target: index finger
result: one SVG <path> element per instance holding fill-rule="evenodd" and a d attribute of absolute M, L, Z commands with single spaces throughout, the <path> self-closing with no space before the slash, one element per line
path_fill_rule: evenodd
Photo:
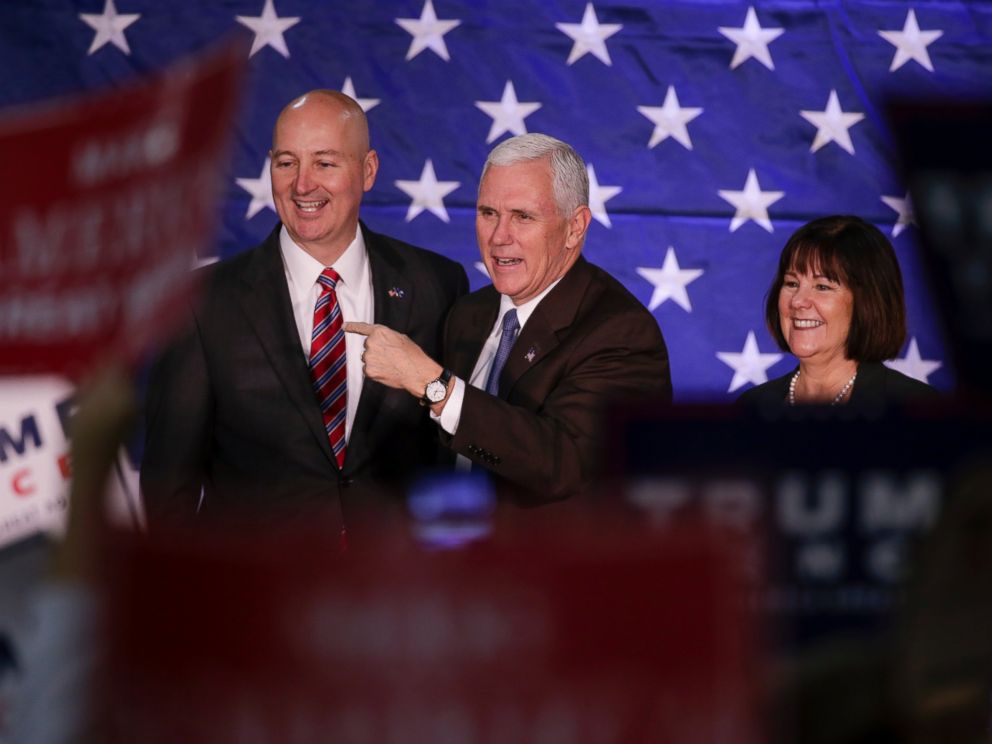
<path fill-rule="evenodd" d="M 343 330 L 347 333 L 356 333 L 367 337 L 374 329 L 374 325 L 363 322 L 347 322 L 343 324 Z"/>

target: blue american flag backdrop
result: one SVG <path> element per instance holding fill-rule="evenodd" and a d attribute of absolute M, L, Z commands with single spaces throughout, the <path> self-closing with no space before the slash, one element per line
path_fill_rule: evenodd
<path fill-rule="evenodd" d="M 313 87 L 345 89 L 365 107 L 382 165 L 375 188 L 366 198 L 362 216 L 372 228 L 452 256 L 465 264 L 475 288 L 488 281 L 477 265 L 473 203 L 480 169 L 489 148 L 514 133 L 542 131 L 571 142 L 590 164 L 594 218 L 584 252 L 616 276 L 654 312 L 668 341 L 677 400 L 731 400 L 748 386 L 786 372 L 794 362 L 775 348 L 762 324 L 762 302 L 782 245 L 791 232 L 810 218 L 837 212 L 861 214 L 892 238 L 906 277 L 910 337 L 896 366 L 941 388 L 955 381 L 918 255 L 918 233 L 883 108 L 889 94 L 973 96 L 992 93 L 992 2 L 843 0 L 754 2 L 612 0 L 399 0 L 356 2 L 293 0 L 7 0 L 0 25 L 1 102 L 4 106 L 104 86 L 155 69 L 231 34 L 239 34 L 250 62 L 249 82 L 235 140 L 215 256 L 228 257 L 257 243 L 274 225 L 266 161 L 272 123 L 286 101 Z M 16 174 L 5 173 L 5 188 L 16 187 Z"/>

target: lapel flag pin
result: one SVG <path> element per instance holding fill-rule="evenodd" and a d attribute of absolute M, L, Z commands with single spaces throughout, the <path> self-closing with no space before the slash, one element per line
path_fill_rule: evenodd
<path fill-rule="evenodd" d="M 393 287 L 388 290 L 387 295 L 391 298 L 403 298 L 405 294 L 404 290 L 398 287 Z"/>
<path fill-rule="evenodd" d="M 535 347 L 531 346 L 526 353 L 525 357 L 528 363 L 532 363 L 537 354 L 537 350 Z"/>

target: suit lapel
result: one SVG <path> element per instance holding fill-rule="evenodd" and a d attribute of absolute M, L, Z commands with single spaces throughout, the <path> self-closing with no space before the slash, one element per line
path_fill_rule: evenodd
<path fill-rule="evenodd" d="M 500 296 L 491 285 L 467 299 L 457 318 L 452 315 L 445 345 L 446 350 L 445 362 L 455 375 L 468 382 L 484 345 L 496 321 L 499 310 Z"/>
<path fill-rule="evenodd" d="M 401 333 L 406 333 L 409 327 L 412 307 L 415 300 L 415 287 L 410 277 L 403 273 L 404 263 L 391 244 L 362 224 L 363 235 L 370 264 L 374 310 L 374 322 L 391 328 Z M 380 407 L 389 391 L 382 385 L 366 379 L 363 384 L 359 403 L 348 444 L 345 465 L 349 471 L 361 466 L 374 449 L 373 445 L 379 432 L 376 424 Z"/>
<path fill-rule="evenodd" d="M 239 299 L 245 317 L 258 339 L 275 372 L 285 388 L 289 399 L 297 408 L 329 461 L 336 466 L 313 389 L 294 319 L 279 246 L 279 231 L 282 225 L 277 225 L 246 267 Z"/>
<path fill-rule="evenodd" d="M 590 265 L 581 257 L 549 294 L 543 298 L 531 315 L 514 344 L 500 377 L 500 397 L 506 399 L 523 375 L 536 366 L 559 345 L 559 332 L 573 323 L 590 283 L 592 276 Z"/>

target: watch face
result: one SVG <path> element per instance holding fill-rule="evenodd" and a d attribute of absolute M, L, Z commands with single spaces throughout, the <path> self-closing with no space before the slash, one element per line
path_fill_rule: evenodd
<path fill-rule="evenodd" d="M 425 391 L 425 397 L 432 403 L 437 403 L 444 399 L 446 392 L 446 386 L 439 380 L 434 380 L 427 384 Z"/>

